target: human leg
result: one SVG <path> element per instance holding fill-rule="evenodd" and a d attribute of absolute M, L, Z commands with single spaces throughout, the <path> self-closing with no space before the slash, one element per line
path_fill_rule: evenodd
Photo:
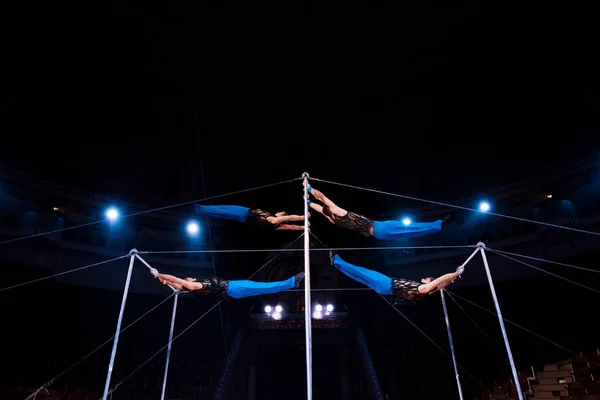
<path fill-rule="evenodd" d="M 337 254 L 332 254 L 332 264 L 344 274 L 364 284 L 382 295 L 388 295 L 391 293 L 392 285 L 392 278 L 378 272 L 362 267 L 356 266 L 345 261 Z"/>
<path fill-rule="evenodd" d="M 210 217 L 220 218 L 232 220 L 239 222 L 245 222 L 248 215 L 250 209 L 246 207 L 231 205 L 203 205 L 195 204 L 194 209 L 196 214 L 202 215 Z"/>
<path fill-rule="evenodd" d="M 406 226 L 402 221 L 396 220 L 390 220 L 388 221 L 374 221 L 372 236 L 383 240 L 390 240 L 411 237 L 421 236 L 438 232 L 442 230 L 442 220 L 438 220 L 431 222 L 413 222 Z"/>
<path fill-rule="evenodd" d="M 296 287 L 304 277 L 304 273 L 300 273 L 284 281 L 268 282 L 258 282 L 247 280 L 235 280 L 229 281 L 227 292 L 228 295 L 233 298 L 243 298 L 253 296 L 257 296 L 265 294 L 269 294 L 278 293 Z"/>

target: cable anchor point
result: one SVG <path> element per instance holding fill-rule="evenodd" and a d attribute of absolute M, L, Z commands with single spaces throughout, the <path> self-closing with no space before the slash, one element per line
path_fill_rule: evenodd
<path fill-rule="evenodd" d="M 309 179 L 309 174 L 306 172 L 305 171 L 302 175 L 302 179 Z"/>
<path fill-rule="evenodd" d="M 476 246 L 477 247 L 483 249 L 487 249 L 487 248 L 483 242 L 478 242 Z"/>
<path fill-rule="evenodd" d="M 138 250 L 134 248 L 130 250 L 129 255 L 130 256 L 134 256 L 139 254 Z"/>

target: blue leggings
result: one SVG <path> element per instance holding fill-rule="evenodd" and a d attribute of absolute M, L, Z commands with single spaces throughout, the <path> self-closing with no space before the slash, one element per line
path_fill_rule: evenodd
<path fill-rule="evenodd" d="M 391 220 L 387 221 L 374 221 L 372 237 L 384 240 L 398 239 L 425 235 L 441 231 L 442 227 L 442 220 L 438 220 L 433 222 L 413 222 L 406 227 L 400 220 Z"/>
<path fill-rule="evenodd" d="M 265 294 L 270 294 L 277 293 L 294 288 L 295 286 L 295 276 L 283 281 L 269 282 L 258 282 L 247 280 L 235 280 L 229 281 L 227 293 L 230 297 L 238 299 L 253 296 L 257 296 Z"/>
<path fill-rule="evenodd" d="M 248 215 L 250 209 L 246 207 L 230 205 L 203 205 L 195 204 L 194 207 L 196 214 L 212 217 L 221 218 L 241 222 L 245 222 L 246 218 Z"/>
<path fill-rule="evenodd" d="M 333 265 L 343 273 L 357 281 L 362 283 L 374 290 L 378 293 L 384 295 L 390 295 L 392 290 L 392 278 L 378 272 L 363 267 L 359 267 L 342 260 L 340 256 L 336 254 L 333 261 Z"/>

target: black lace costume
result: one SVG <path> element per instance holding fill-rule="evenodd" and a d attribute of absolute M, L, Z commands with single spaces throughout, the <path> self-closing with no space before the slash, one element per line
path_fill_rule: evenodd
<path fill-rule="evenodd" d="M 427 296 L 427 295 L 419 292 L 417 288 L 423 284 L 415 281 L 403 279 L 396 279 L 392 278 L 392 302 L 395 304 L 402 302 L 414 303 L 419 300 L 420 300 Z"/>
<path fill-rule="evenodd" d="M 250 209 L 246 218 L 246 223 L 256 226 L 275 230 L 279 225 L 274 224 L 268 221 L 268 217 L 275 217 L 275 215 L 261 209 Z"/>
<path fill-rule="evenodd" d="M 332 217 L 336 225 L 340 226 L 340 227 L 356 231 L 363 236 L 367 237 L 371 236 L 371 232 L 374 224 L 372 220 L 363 216 L 356 214 L 352 212 L 348 211 L 347 214 L 342 217 L 332 214 Z"/>
<path fill-rule="evenodd" d="M 229 281 L 218 277 L 214 277 L 209 279 L 203 279 L 196 281 L 204 286 L 202 289 L 196 290 L 191 291 L 191 293 L 199 297 L 202 297 L 211 295 L 215 295 L 225 300 L 229 299 L 227 293 Z"/>

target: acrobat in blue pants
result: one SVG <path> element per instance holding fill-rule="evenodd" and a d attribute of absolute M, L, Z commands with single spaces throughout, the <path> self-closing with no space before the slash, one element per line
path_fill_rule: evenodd
<path fill-rule="evenodd" d="M 296 287 L 296 277 L 292 277 L 284 281 L 268 282 L 257 282 L 249 280 L 232 280 L 228 282 L 228 288 L 226 292 L 229 296 L 236 299 L 267 294 L 272 294 L 281 292 Z"/>
<path fill-rule="evenodd" d="M 376 271 L 354 265 L 345 261 L 337 254 L 335 254 L 332 260 L 333 266 L 349 277 L 367 286 L 382 295 L 390 295 L 392 292 L 392 278 Z"/>
<path fill-rule="evenodd" d="M 245 222 L 249 214 L 250 208 L 241 206 L 231 205 L 203 205 L 195 204 L 194 209 L 195 213 L 203 216 L 219 218 L 231 220 L 239 222 Z"/>
<path fill-rule="evenodd" d="M 444 220 L 438 220 L 431 222 L 411 222 L 406 224 L 400 220 L 375 221 L 366 217 L 344 209 L 338 206 L 321 192 L 309 186 L 307 191 L 316 198 L 323 202 L 323 205 L 307 200 L 309 206 L 325 216 L 333 223 L 339 227 L 355 231 L 366 237 L 372 236 L 379 239 L 386 240 L 390 240 L 427 235 L 441 231 Z"/>

